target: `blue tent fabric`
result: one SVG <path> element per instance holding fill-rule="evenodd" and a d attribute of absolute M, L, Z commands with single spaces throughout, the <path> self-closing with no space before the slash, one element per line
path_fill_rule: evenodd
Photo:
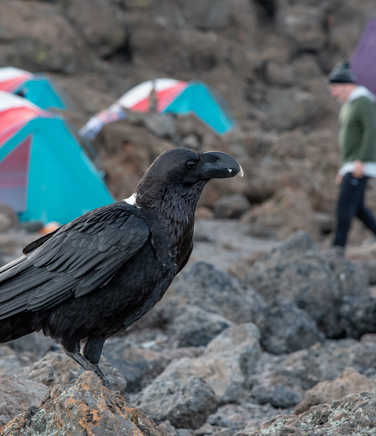
<path fill-rule="evenodd" d="M 21 221 L 31 221 L 38 220 L 44 223 L 55 221 L 61 224 L 65 224 L 86 212 L 97 207 L 112 203 L 114 200 L 94 166 L 68 129 L 62 119 L 58 117 L 39 117 L 31 120 L 4 144 L 0 149 L 0 162 L 5 157 L 28 137 L 31 136 L 31 153 L 29 162 L 26 206 L 26 210 L 20 213 L 19 217 Z"/>
<path fill-rule="evenodd" d="M 33 103 L 39 107 L 43 109 L 57 108 L 58 109 L 66 109 L 65 105 L 63 101 L 56 91 L 52 86 L 48 79 L 41 77 L 35 77 L 24 82 L 16 91 L 16 93 L 23 92 L 25 98 Z"/>
<path fill-rule="evenodd" d="M 187 114 L 191 112 L 207 124 L 219 134 L 223 134 L 232 129 L 234 123 L 220 106 L 211 92 L 202 82 L 191 82 L 178 97 L 169 105 L 165 108 L 163 112 L 168 112 L 182 114 Z"/>

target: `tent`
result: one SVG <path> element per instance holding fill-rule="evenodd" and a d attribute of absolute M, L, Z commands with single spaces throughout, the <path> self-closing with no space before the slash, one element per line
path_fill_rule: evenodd
<path fill-rule="evenodd" d="M 39 220 L 45 223 L 53 221 L 63 224 L 92 209 L 113 202 L 112 197 L 94 166 L 60 117 L 42 110 L 23 98 L 0 91 L 0 202 L 13 208 L 19 215 L 20 221 L 30 221 Z"/>
<path fill-rule="evenodd" d="M 351 66 L 356 76 L 357 82 L 362 85 L 367 87 L 372 92 L 376 95 L 376 61 L 375 57 L 376 41 L 376 19 L 372 19 L 367 25 L 351 57 Z"/>
<path fill-rule="evenodd" d="M 48 79 L 14 67 L 4 67 L 0 69 L 0 91 L 5 91 L 22 96 L 43 109 L 55 108 L 60 109 L 65 109 L 64 103 L 59 95 L 50 83 Z"/>
<path fill-rule="evenodd" d="M 134 111 L 146 112 L 150 109 L 150 105 L 155 105 L 155 109 L 160 112 L 182 114 L 194 113 L 195 115 L 219 134 L 223 134 L 229 131 L 233 126 L 233 122 L 226 113 L 207 86 L 200 82 L 188 82 L 165 78 L 161 78 L 144 82 L 131 89 L 127 92 L 109 108 L 92 117 L 84 127 L 79 132 L 81 136 L 90 139 L 94 139 L 104 125 L 110 122 L 124 118 L 127 118 L 123 108 Z"/>

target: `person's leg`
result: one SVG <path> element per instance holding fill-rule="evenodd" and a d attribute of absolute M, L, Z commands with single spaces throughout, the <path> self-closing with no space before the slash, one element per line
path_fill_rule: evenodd
<path fill-rule="evenodd" d="M 358 211 L 358 206 L 361 199 L 362 184 L 360 183 L 360 179 L 354 178 L 351 173 L 347 173 L 343 177 L 341 182 L 336 211 L 336 228 L 334 240 L 332 245 L 345 248 L 352 220 Z"/>
<path fill-rule="evenodd" d="M 360 198 L 360 200 L 357 213 L 356 215 L 363 224 L 372 232 L 376 235 L 376 218 L 370 209 L 365 205 L 365 201 L 366 189 L 368 178 L 364 178 L 364 184 Z"/>

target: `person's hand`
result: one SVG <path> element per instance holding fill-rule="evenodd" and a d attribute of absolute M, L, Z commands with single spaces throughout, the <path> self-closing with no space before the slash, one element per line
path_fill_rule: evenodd
<path fill-rule="evenodd" d="M 364 176 L 364 166 L 363 162 L 359 161 L 355 161 L 354 164 L 354 168 L 352 173 L 355 178 L 360 178 Z"/>
<path fill-rule="evenodd" d="M 335 180 L 337 185 L 339 185 L 341 183 L 342 179 L 342 175 L 339 173 L 337 173 L 336 178 Z"/>

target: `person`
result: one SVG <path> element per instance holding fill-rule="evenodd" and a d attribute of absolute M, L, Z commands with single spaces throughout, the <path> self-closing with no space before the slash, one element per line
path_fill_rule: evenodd
<path fill-rule="evenodd" d="M 370 177 L 376 177 L 376 97 L 366 88 L 357 84 L 356 79 L 349 62 L 345 62 L 333 69 L 329 76 L 329 83 L 331 94 L 342 104 L 339 115 L 339 141 L 342 163 L 337 176 L 337 181 L 340 185 L 336 211 L 336 226 L 333 244 L 339 254 L 344 254 L 352 221 L 355 216 L 376 236 L 376 218 L 365 203 L 365 199 L 367 183 Z"/>

